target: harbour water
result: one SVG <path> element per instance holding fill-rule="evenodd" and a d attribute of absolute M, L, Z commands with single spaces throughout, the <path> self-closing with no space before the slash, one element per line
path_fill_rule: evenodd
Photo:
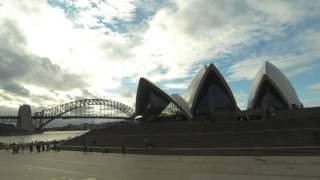
<path fill-rule="evenodd" d="M 0 136 L 0 143 L 8 144 L 13 143 L 19 144 L 24 143 L 29 143 L 38 141 L 42 141 L 46 142 L 47 141 L 51 141 L 55 140 L 58 141 L 76 137 L 88 132 L 89 131 L 48 131 L 38 134 L 27 135 L 9 136 Z"/>

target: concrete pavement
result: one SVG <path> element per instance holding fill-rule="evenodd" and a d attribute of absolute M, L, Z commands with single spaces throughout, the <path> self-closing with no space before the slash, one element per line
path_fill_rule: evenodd
<path fill-rule="evenodd" d="M 106 179 L 115 180 L 159 180 L 179 179 L 184 180 L 235 179 L 239 180 L 246 179 L 279 179 L 283 180 L 292 179 L 320 179 L 320 156 L 188 156 L 154 155 L 114 154 L 88 153 L 69 151 L 33 153 L 25 152 L 23 154 L 13 155 L 10 152 L 0 151 L 0 179 L 7 180 L 64 180 L 74 180 L 78 179 L 87 180 L 102 180 Z"/>

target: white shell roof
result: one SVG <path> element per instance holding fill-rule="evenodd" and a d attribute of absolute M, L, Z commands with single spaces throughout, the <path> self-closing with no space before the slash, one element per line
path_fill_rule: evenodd
<path fill-rule="evenodd" d="M 184 98 L 190 109 L 192 107 L 196 94 L 197 93 L 199 88 L 201 88 L 200 84 L 201 84 L 203 78 L 206 73 L 207 69 L 207 66 L 205 66 L 200 69 L 200 70 L 192 80 L 190 84 L 187 89 L 187 91 Z"/>
<path fill-rule="evenodd" d="M 171 95 L 172 99 L 177 103 L 175 104 L 178 104 L 180 108 L 184 111 L 186 116 L 187 116 L 188 120 L 191 120 L 193 117 L 188 105 L 184 99 L 178 94 L 173 94 Z"/>
<path fill-rule="evenodd" d="M 252 85 L 248 101 L 248 109 L 252 109 L 254 101 L 259 92 L 258 92 L 264 76 L 267 76 L 268 80 L 270 80 L 275 87 L 279 92 L 291 109 L 292 104 L 302 107 L 302 104 L 298 97 L 294 88 L 286 76 L 276 67 L 272 64 L 268 62 L 266 62 L 260 69 L 254 79 Z"/>
<path fill-rule="evenodd" d="M 181 109 L 181 110 L 188 119 L 189 120 L 193 119 L 192 118 L 192 116 L 187 104 L 186 103 L 182 97 L 177 94 L 173 94 L 172 96 L 168 95 L 168 94 L 153 83 L 145 78 L 140 78 L 140 81 L 144 83 L 139 83 L 140 86 L 149 86 L 147 87 L 138 87 L 138 92 L 140 88 L 151 88 L 155 91 L 157 92 L 169 101 L 176 105 L 177 107 Z M 144 98 L 143 94 L 137 93 L 137 98 Z M 139 104 L 137 103 L 136 103 L 136 106 Z M 136 109 L 140 108 L 139 109 L 141 108 L 137 107 L 136 108 Z M 138 102 L 138 99 L 137 100 Z"/>
<path fill-rule="evenodd" d="M 195 103 L 196 99 L 197 100 L 200 90 L 205 82 L 204 81 L 206 80 L 207 76 L 209 73 L 209 71 L 213 71 L 218 77 L 222 83 L 223 83 L 231 98 L 236 109 L 237 107 L 237 106 L 233 95 L 231 91 L 231 90 L 221 74 L 216 67 L 212 64 L 208 65 L 210 66 L 206 66 L 206 65 L 202 68 L 200 70 L 192 80 L 189 86 L 185 95 L 185 100 L 189 107 L 190 111 L 192 111 L 194 107 Z"/>

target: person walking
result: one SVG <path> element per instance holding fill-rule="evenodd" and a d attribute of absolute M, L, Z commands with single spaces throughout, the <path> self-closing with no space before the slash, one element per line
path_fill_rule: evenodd
<path fill-rule="evenodd" d="M 31 144 L 33 143 L 29 144 L 29 151 L 32 152 L 33 152 L 33 144 Z"/>
<path fill-rule="evenodd" d="M 121 147 L 122 153 L 123 154 L 127 153 L 126 152 L 126 149 L 124 145 Z"/>

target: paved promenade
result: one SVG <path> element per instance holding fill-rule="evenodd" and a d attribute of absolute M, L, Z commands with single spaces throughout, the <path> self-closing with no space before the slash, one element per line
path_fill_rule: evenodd
<path fill-rule="evenodd" d="M 320 156 L 222 156 L 175 156 L 118 154 L 88 153 L 68 151 L 32 153 L 26 152 L 20 154 L 12 155 L 11 151 L 6 152 L 2 150 L 0 153 L 0 179 L 17 180 L 74 180 L 78 179 L 89 180 L 160 180 L 179 179 L 184 180 L 235 179 L 239 180 L 256 179 L 279 179 L 283 180 L 302 179 L 320 179 Z"/>

